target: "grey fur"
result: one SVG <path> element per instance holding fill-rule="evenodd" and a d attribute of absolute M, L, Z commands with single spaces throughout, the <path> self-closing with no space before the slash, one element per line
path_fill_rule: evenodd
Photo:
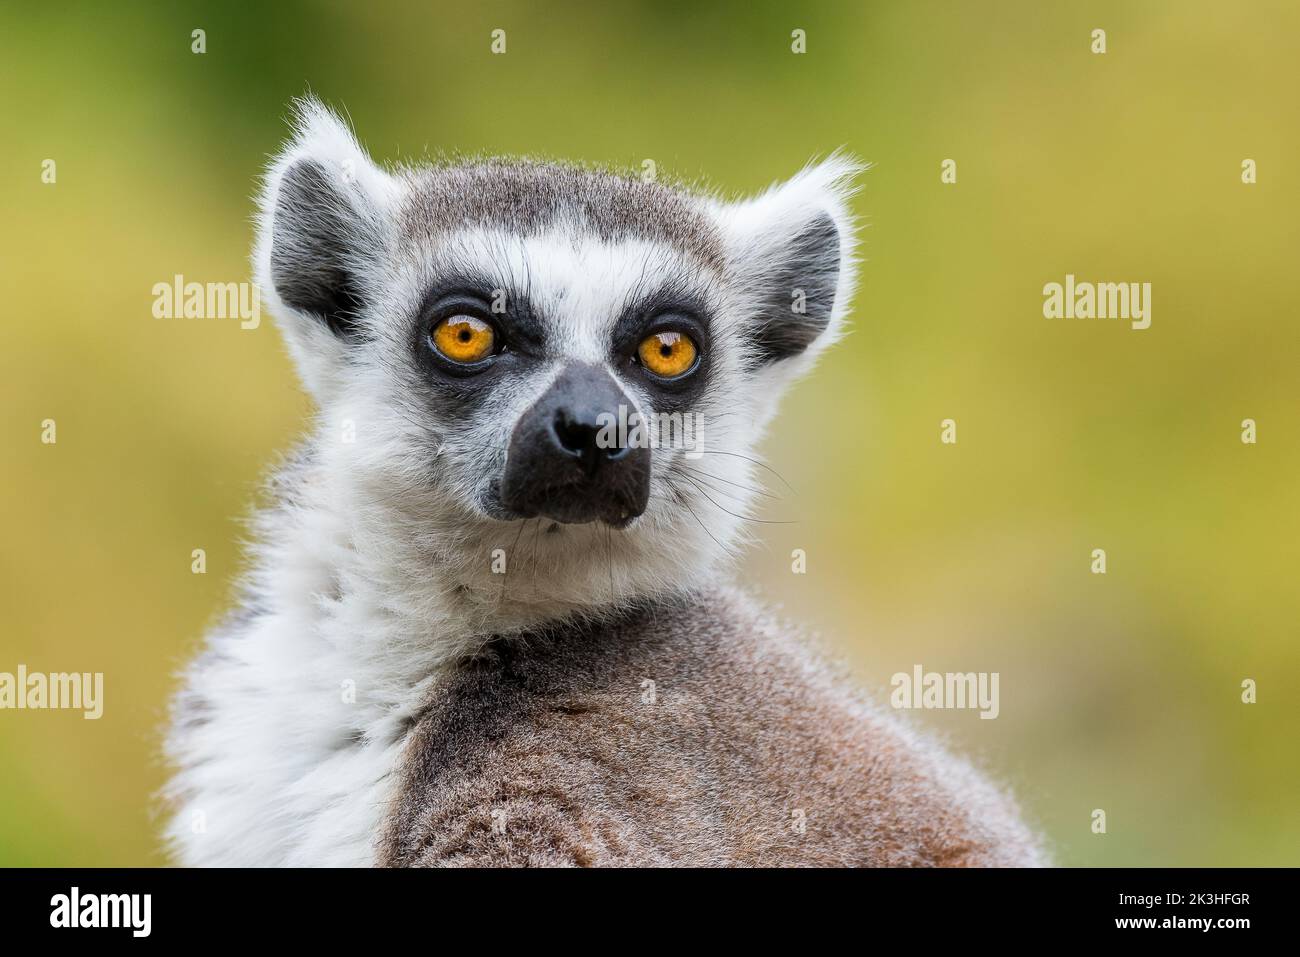
<path fill-rule="evenodd" d="M 722 243 L 716 227 L 689 195 L 655 181 L 645 181 L 626 173 L 548 162 L 493 159 L 463 165 L 435 167 L 406 173 L 411 189 L 401 213 L 401 228 L 405 239 L 435 238 L 465 227 L 493 227 L 527 237 L 562 224 L 577 233 L 610 241 L 637 239 L 669 245 L 719 272 L 724 266 Z"/>

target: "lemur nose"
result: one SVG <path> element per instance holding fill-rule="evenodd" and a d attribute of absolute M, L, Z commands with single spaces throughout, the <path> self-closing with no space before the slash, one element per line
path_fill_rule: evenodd
<path fill-rule="evenodd" d="M 542 515 L 564 523 L 582 523 L 600 520 L 621 528 L 644 511 L 649 498 L 650 449 L 629 439 L 628 417 L 635 415 L 627 396 L 607 371 L 595 365 L 579 364 L 566 369 L 517 423 L 509 443 L 506 465 L 500 486 L 502 505 L 521 518 Z"/>
<path fill-rule="evenodd" d="M 587 421 L 568 407 L 562 407 L 556 410 L 552 425 L 553 438 L 563 452 L 579 460 L 588 473 L 594 474 L 603 461 L 616 461 L 632 451 L 625 442 L 620 443 L 617 428 L 606 428 L 599 422 Z"/>

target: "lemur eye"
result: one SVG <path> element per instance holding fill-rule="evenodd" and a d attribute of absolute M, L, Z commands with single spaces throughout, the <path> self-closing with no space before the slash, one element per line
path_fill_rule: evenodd
<path fill-rule="evenodd" d="M 492 354 L 495 343 L 495 333 L 491 324 L 477 317 L 461 314 L 457 314 L 443 319 L 432 332 L 433 345 L 441 355 L 455 363 L 470 364 L 483 360 Z"/>
<path fill-rule="evenodd" d="M 677 378 L 692 370 L 696 363 L 698 352 L 696 345 L 692 339 L 684 333 L 676 331 L 662 331 L 647 336 L 638 346 L 638 355 L 642 365 L 654 375 L 667 379 Z"/>

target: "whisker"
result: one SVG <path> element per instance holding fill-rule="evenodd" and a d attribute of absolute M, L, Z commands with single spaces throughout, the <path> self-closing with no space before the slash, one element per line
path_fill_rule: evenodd
<path fill-rule="evenodd" d="M 752 493 L 778 500 L 782 497 L 759 486 L 753 486 L 727 479 L 688 465 L 680 464 L 679 468 L 699 476 L 741 488 Z"/>
<path fill-rule="evenodd" d="M 677 488 L 673 487 L 670 482 L 670 488 L 679 504 L 683 505 L 701 527 L 721 550 L 726 551 L 726 549 L 703 523 L 685 498 Z"/>
<path fill-rule="evenodd" d="M 705 498 L 717 508 L 734 517 L 740 520 L 760 524 L 776 524 L 780 525 L 789 524 L 797 524 L 797 522 L 792 520 L 765 520 L 743 515 L 733 512 L 716 502 L 704 489 L 696 480 L 687 477 L 687 481 L 691 481 Z"/>
<path fill-rule="evenodd" d="M 467 442 L 455 437 L 443 439 L 442 446 L 453 445 L 460 448 L 474 448 L 487 450 L 504 453 L 507 451 L 507 447 L 478 443 Z"/>
<path fill-rule="evenodd" d="M 693 482 L 708 488 L 720 495 L 731 498 L 739 502 L 745 501 L 744 497 L 732 490 L 718 487 L 688 474 L 684 474 L 677 476 L 684 480 Z"/>
<path fill-rule="evenodd" d="M 778 472 L 772 467 L 758 459 L 740 453 L 723 450 L 713 449 L 705 449 L 701 451 L 703 455 L 715 454 L 720 455 L 729 455 L 743 459 L 761 467 L 777 477 L 791 492 L 795 492 L 793 488 L 787 480 Z"/>

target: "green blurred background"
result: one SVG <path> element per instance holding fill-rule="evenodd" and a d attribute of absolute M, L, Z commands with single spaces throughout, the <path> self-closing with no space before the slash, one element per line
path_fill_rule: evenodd
<path fill-rule="evenodd" d="M 383 161 L 450 149 L 548 155 L 661 169 L 737 192 L 758 189 L 839 145 L 874 163 L 856 205 L 867 226 L 853 333 L 790 398 L 764 450 L 795 490 L 767 510 L 776 519 L 745 569 L 788 614 L 814 622 L 882 698 L 894 671 L 999 671 L 1002 716 L 927 711 L 919 719 L 1013 785 L 1062 864 L 1300 865 L 1297 549 L 1300 545 L 1300 335 L 1297 320 L 1300 11 L 1294 3 L 1163 2 L 1021 3 L 472 4 L 74 5 L 0 13 L 3 227 L 0 231 L 2 574 L 0 669 L 105 671 L 106 716 L 94 723 L 73 712 L 0 712 L 0 864 L 157 864 L 158 733 L 175 671 L 229 600 L 244 516 L 266 468 L 303 428 L 308 411 L 272 325 L 153 319 L 151 286 L 178 273 L 200 282 L 246 279 L 254 179 L 281 137 L 287 100 L 310 89 L 350 114 L 364 143 Z M 1083 279 L 1153 283 L 1153 326 L 1043 319 L 1041 286 L 1071 272 Z M 1107 549 L 1108 575 L 1089 574 L 1090 551 Z M 958 445 L 938 441 L 943 418 L 958 421 Z M 789 573 L 794 547 L 808 550 L 808 574 Z M 1244 417 L 1258 420 L 1258 445 L 1239 441 Z M 208 574 L 190 574 L 194 547 L 207 548 Z M 58 445 L 40 444 L 44 418 L 58 420 Z M 958 184 L 940 184 L 942 159 L 958 161 Z M 1108 834 L 1090 833 L 1091 809 L 1107 810 Z M 507 54 L 488 52 L 492 29 L 507 30 Z M 1259 682 L 1258 704 L 1239 702 L 1245 677 Z M 1257 160 L 1258 184 L 1241 184 L 1242 159 Z M 1108 53 L 1090 53 L 1092 29 L 1107 30 Z M 794 28 L 807 31 L 807 54 L 790 52 Z M 193 29 L 206 30 L 207 53 L 190 53 Z M 45 158 L 57 161 L 57 184 L 40 182 Z"/>

